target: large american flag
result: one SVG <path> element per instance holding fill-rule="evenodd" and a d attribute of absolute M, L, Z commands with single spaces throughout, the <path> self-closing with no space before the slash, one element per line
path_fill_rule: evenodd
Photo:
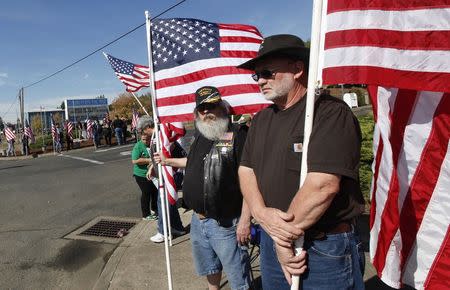
<path fill-rule="evenodd" d="M 160 132 L 162 152 L 166 158 L 170 158 L 172 149 L 173 143 L 183 136 L 185 135 L 185 130 L 182 122 L 175 122 L 173 123 L 164 123 L 160 125 Z M 174 173 L 178 170 L 170 166 L 162 166 L 162 174 L 166 191 L 168 198 L 169 203 L 173 205 L 176 203 L 178 196 L 175 182 L 174 177 Z"/>
<path fill-rule="evenodd" d="M 360 0 L 356 1 L 332 0 L 327 3 L 325 22 L 326 31 L 323 59 L 323 84 L 360 83 L 369 84 L 375 118 L 373 178 L 371 192 L 372 199 L 370 221 L 370 255 L 379 277 L 391 287 L 400 288 L 404 283 L 418 289 L 450 289 L 450 194 L 450 152 L 449 148 L 450 128 L 450 3 L 446 0 L 389 1 L 379 0 Z"/>
<path fill-rule="evenodd" d="M 157 111 L 161 123 L 192 120 L 195 103 L 194 92 L 199 88 L 206 85 L 217 87 L 223 97 L 232 107 L 234 114 L 250 113 L 258 111 L 270 103 L 263 98 L 257 84 L 251 77 L 251 71 L 236 68 L 236 66 L 256 56 L 262 39 L 260 32 L 254 26 L 234 24 L 218 24 L 195 19 L 173 18 L 175 19 L 157 19 L 151 25 L 151 40 L 152 58 L 155 75 L 155 85 L 157 97 Z"/>
<path fill-rule="evenodd" d="M 6 139 L 8 142 L 15 139 L 15 134 L 11 128 L 9 127 L 5 127 L 4 131 L 6 138 Z"/>
<path fill-rule="evenodd" d="M 445 92 L 450 90 L 450 5 L 448 0 L 387 1 L 383 0 L 330 0 L 327 7 L 325 20 L 326 30 L 324 49 L 324 59 L 323 80 L 324 84 L 336 84 L 345 83 L 382 85 L 389 87 L 400 87 L 418 90 L 437 91 Z"/>
<path fill-rule="evenodd" d="M 371 92 L 376 123 L 374 135 L 374 175 L 371 188 L 372 202 L 370 221 L 370 250 L 373 263 L 381 279 L 390 286 L 398 288 L 404 283 L 419 289 L 450 289 L 450 194 L 450 150 L 449 146 L 450 130 L 450 93 L 419 91 L 393 88 L 373 87 Z"/>
<path fill-rule="evenodd" d="M 109 62 L 111 66 L 115 72 L 120 81 L 126 85 L 126 91 L 131 92 L 135 92 L 139 90 L 144 87 L 149 87 L 149 67 L 135 64 L 116 58 L 106 53 L 103 53 Z"/>
<path fill-rule="evenodd" d="M 30 139 L 30 143 L 33 144 L 35 143 L 35 137 L 32 129 L 29 125 L 28 121 L 26 121 L 25 129 L 24 132 L 25 136 L 26 136 Z"/>

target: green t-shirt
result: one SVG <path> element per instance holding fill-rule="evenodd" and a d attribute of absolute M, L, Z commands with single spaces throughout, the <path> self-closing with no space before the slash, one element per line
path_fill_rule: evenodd
<path fill-rule="evenodd" d="M 142 141 L 138 141 L 135 145 L 133 149 L 131 154 L 132 160 L 136 160 L 140 158 L 150 158 L 149 151 L 148 153 L 147 147 Z M 134 164 L 133 167 L 133 174 L 137 176 L 144 177 L 146 177 L 147 169 L 148 164 L 144 164 L 138 165 L 140 164 Z"/>

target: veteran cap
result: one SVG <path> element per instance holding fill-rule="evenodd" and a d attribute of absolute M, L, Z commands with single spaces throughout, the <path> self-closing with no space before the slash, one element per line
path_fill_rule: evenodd
<path fill-rule="evenodd" d="M 196 102 L 196 107 L 197 107 L 202 104 L 210 103 L 217 103 L 221 101 L 221 96 L 219 91 L 216 87 L 210 86 L 205 86 L 200 88 L 195 92 Z"/>

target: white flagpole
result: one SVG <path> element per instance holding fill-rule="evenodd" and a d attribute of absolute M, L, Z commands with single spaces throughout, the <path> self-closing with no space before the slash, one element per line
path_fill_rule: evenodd
<path fill-rule="evenodd" d="M 146 109 L 145 108 L 137 97 L 134 93 L 135 92 L 131 92 L 131 93 L 136 100 L 139 104 L 146 114 L 146 115 L 150 116 Z"/>
<path fill-rule="evenodd" d="M 159 122 L 157 117 L 156 106 L 156 94 L 154 77 L 153 68 L 153 64 L 151 48 L 151 34 L 150 15 L 148 11 L 145 11 L 146 21 L 147 45 L 149 68 L 150 87 L 152 92 L 151 96 L 153 115 L 155 126 L 155 130 L 157 151 L 161 153 L 161 147 L 159 129 Z M 163 219 L 164 243 L 165 249 L 166 263 L 168 283 L 168 289 L 171 290 L 173 289 L 172 284 L 171 265 L 170 260 L 170 254 L 168 245 L 167 232 L 167 214 L 165 206 L 161 206 L 162 213 Z M 158 164 L 158 173 L 159 189 L 160 201 L 163 202 L 164 198 L 164 189 L 162 177 L 162 168 L 161 164 Z"/>
<path fill-rule="evenodd" d="M 317 77 L 319 60 L 320 40 L 322 9 L 322 0 L 313 0 L 313 13 L 311 33 L 311 40 L 310 55 L 308 77 L 308 82 L 306 102 L 305 117 L 304 136 L 300 180 L 300 189 L 303 185 L 307 174 L 307 158 L 310 135 L 312 130 L 314 110 L 315 96 L 316 88 L 318 88 Z M 304 239 L 304 235 L 295 241 L 295 254 L 299 255 L 303 249 Z M 292 278 L 291 290 L 299 290 L 300 277 L 295 274 Z"/>

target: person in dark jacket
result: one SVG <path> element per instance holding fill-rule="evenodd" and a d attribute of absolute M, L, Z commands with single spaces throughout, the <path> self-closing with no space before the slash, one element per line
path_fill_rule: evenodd
<path fill-rule="evenodd" d="M 232 289 L 246 289 L 250 288 L 249 277 L 249 259 L 246 247 L 250 236 L 250 213 L 242 197 L 237 173 L 240 157 L 246 136 L 246 131 L 231 124 L 229 116 L 229 106 L 223 101 L 217 88 L 208 86 L 196 90 L 196 107 L 194 111 L 196 128 L 195 139 L 186 158 L 164 158 L 159 154 L 155 155 L 155 160 L 163 165 L 186 168 L 183 186 L 183 198 L 187 206 L 193 210 L 190 232 L 195 267 L 198 275 L 206 276 L 209 289 L 219 289 L 223 269 L 226 273 Z"/>
<path fill-rule="evenodd" d="M 122 145 L 123 143 L 123 135 L 122 137 L 123 131 L 123 121 L 118 117 L 120 116 L 116 115 L 114 120 L 112 123 L 112 128 L 113 128 L 115 133 L 116 139 L 118 145 Z"/>

